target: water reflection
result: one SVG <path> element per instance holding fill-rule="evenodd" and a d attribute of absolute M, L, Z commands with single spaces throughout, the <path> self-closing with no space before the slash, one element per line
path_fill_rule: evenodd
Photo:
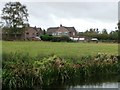
<path fill-rule="evenodd" d="M 118 82 L 105 82 L 107 83 L 102 83 L 98 85 L 78 85 L 74 87 L 72 86 L 69 87 L 70 89 L 71 90 L 71 88 L 118 88 Z"/>
<path fill-rule="evenodd" d="M 103 83 L 96 85 L 91 84 L 93 85 L 84 85 L 70 86 L 62 85 L 51 87 L 47 87 L 43 89 L 40 90 L 119 90 L 120 90 L 120 89 L 118 89 L 118 82 L 105 82 L 107 83 Z"/>
<path fill-rule="evenodd" d="M 107 75 L 103 76 L 100 76 L 102 75 L 94 77 L 88 78 L 83 78 L 85 77 L 74 79 L 69 81 L 63 82 L 65 83 L 56 82 L 53 84 L 49 86 L 44 86 L 44 88 L 40 90 L 116 90 L 120 90 L 120 89 L 117 88 L 120 87 L 119 85 L 120 85 L 118 82 L 118 76 L 114 75 L 115 76 L 105 76 Z"/>

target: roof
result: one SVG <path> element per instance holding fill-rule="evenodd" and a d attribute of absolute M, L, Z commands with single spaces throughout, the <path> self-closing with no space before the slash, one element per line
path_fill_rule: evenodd
<path fill-rule="evenodd" d="M 52 28 L 48 28 L 47 31 L 49 33 L 54 32 L 60 27 L 50 27 Z"/>
<path fill-rule="evenodd" d="M 31 27 L 27 27 L 26 26 L 25 31 L 33 30 L 39 33 L 42 33 L 42 29 L 41 28 Z"/>
<path fill-rule="evenodd" d="M 51 27 L 47 29 L 47 33 L 49 34 L 53 32 L 55 32 L 61 27 Z M 73 27 L 69 27 L 61 26 L 65 28 L 70 32 L 76 32 L 75 28 Z"/>
<path fill-rule="evenodd" d="M 71 32 L 76 32 L 75 28 L 73 27 L 64 27 L 67 29 Z"/>

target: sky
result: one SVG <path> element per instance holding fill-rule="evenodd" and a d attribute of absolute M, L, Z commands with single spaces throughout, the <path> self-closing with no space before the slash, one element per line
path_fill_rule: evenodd
<path fill-rule="evenodd" d="M 114 1 L 106 2 L 95 2 L 97 1 L 89 2 L 83 2 L 85 1 L 79 2 L 41 2 L 37 1 L 35 2 L 33 1 L 29 2 L 25 2 L 21 1 L 21 3 L 27 6 L 28 11 L 29 15 L 28 19 L 29 19 L 30 26 L 35 27 L 33 26 L 40 27 L 43 29 L 46 29 L 50 27 L 56 27 L 60 26 L 60 24 L 67 27 L 75 27 L 76 30 L 80 32 L 83 32 L 90 29 L 91 28 L 97 28 L 101 31 L 105 28 L 108 32 L 116 30 L 115 29 L 116 26 L 117 28 L 118 16 L 118 2 L 112 2 Z M 2 13 L 1 11 L 4 6 L 6 2 L 0 2 L 0 14 Z"/>

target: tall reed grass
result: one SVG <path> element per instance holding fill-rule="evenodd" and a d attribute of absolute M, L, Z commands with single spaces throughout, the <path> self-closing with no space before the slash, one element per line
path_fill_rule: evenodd
<path fill-rule="evenodd" d="M 120 72 L 120 63 L 118 63 L 118 56 L 112 55 L 103 54 L 99 54 L 94 56 L 86 56 L 79 58 L 75 59 L 71 57 L 67 58 L 61 58 L 55 55 L 48 56 L 44 57 L 41 56 L 33 57 L 26 53 L 3 53 L 2 68 L 2 76 L 3 80 L 2 82 L 3 88 L 11 89 L 22 88 L 32 88 L 38 86 L 39 86 L 42 88 L 46 86 L 52 85 L 55 82 L 59 81 L 62 83 L 68 82 L 69 81 L 86 79 L 89 78 L 94 77 L 97 75 L 102 75 L 113 74 L 118 75 Z"/>

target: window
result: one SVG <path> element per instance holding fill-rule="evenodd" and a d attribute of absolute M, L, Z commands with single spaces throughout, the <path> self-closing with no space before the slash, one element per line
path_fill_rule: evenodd
<path fill-rule="evenodd" d="M 64 32 L 64 35 L 68 35 L 68 32 Z"/>
<path fill-rule="evenodd" d="M 28 31 L 26 34 L 29 35 Z"/>
<path fill-rule="evenodd" d="M 58 35 L 62 35 L 62 32 L 58 32 Z"/>
<path fill-rule="evenodd" d="M 37 36 L 40 36 L 38 35 L 40 34 L 36 33 Z"/>
<path fill-rule="evenodd" d="M 56 33 L 52 33 L 52 35 L 56 35 Z"/>

